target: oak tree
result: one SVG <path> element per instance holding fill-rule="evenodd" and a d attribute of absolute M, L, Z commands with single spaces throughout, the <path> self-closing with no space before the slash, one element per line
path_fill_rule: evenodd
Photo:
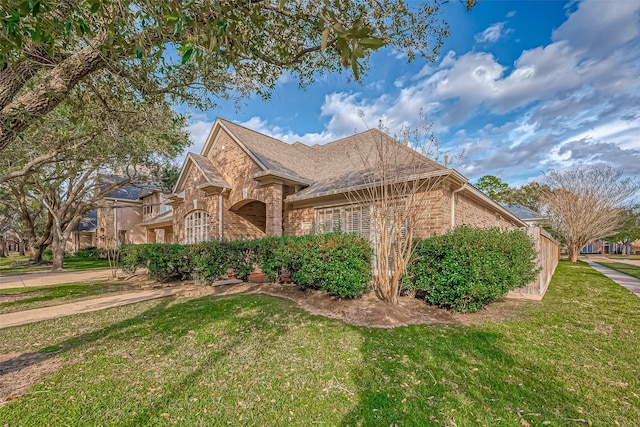
<path fill-rule="evenodd" d="M 401 0 L 329 0 L 318 2 L 303 0 L 164 0 L 112 0 L 3 0 L 0 37 L 0 151 L 63 101 L 77 85 L 102 71 L 138 97 L 153 101 L 162 98 L 175 103 L 186 102 L 201 108 L 210 107 L 217 98 L 257 93 L 267 96 L 281 74 L 288 71 L 305 85 L 319 72 L 350 67 L 357 80 L 371 52 L 385 45 L 406 53 L 410 59 L 420 54 L 432 59 L 437 55 L 443 39 L 448 33 L 447 25 L 439 19 L 440 0 L 432 0 L 414 7 Z M 474 0 L 466 0 L 467 8 L 473 7 Z"/>

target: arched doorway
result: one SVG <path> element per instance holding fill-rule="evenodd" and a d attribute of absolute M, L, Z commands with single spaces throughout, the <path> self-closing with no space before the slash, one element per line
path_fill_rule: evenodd
<path fill-rule="evenodd" d="M 231 207 L 230 211 L 234 213 L 263 233 L 266 233 L 266 204 L 258 200 L 252 199 L 242 200 Z"/>

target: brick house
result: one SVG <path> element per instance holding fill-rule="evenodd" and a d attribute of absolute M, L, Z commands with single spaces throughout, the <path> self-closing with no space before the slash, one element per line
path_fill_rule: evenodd
<path fill-rule="evenodd" d="M 168 196 L 168 204 L 174 208 L 171 213 L 166 212 L 158 225 L 173 232 L 173 242 L 190 243 L 211 239 L 257 238 L 267 235 L 278 236 L 284 234 L 299 235 L 329 228 L 337 228 L 371 237 L 367 204 L 355 204 L 348 195 L 368 187 L 367 177 L 375 166 L 374 150 L 382 144 L 400 145 L 400 164 L 407 166 L 394 172 L 399 179 L 409 175 L 423 179 L 438 179 L 438 185 L 423 194 L 429 218 L 415 230 L 418 237 L 427 237 L 445 232 L 454 226 L 464 224 L 486 227 L 514 228 L 527 226 L 522 220 L 475 188 L 458 172 L 430 160 L 378 130 L 374 129 L 322 145 L 307 146 L 299 142 L 288 144 L 260 133 L 222 119 L 216 119 L 201 154 L 188 153 L 173 193 Z M 146 221 L 148 230 L 155 231 L 153 218 Z"/>

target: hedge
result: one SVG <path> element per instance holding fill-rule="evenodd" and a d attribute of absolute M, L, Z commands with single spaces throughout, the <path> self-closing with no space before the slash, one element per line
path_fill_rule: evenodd
<path fill-rule="evenodd" d="M 421 291 L 429 303 L 456 311 L 469 312 L 476 311 L 513 289 L 526 285 L 536 278 L 539 270 L 536 265 L 536 253 L 533 243 L 523 230 L 503 231 L 497 228 L 485 229 L 466 226 L 460 226 L 444 235 L 416 241 L 415 258 L 408 268 L 403 285 L 405 289 Z"/>
<path fill-rule="evenodd" d="M 218 279 L 225 277 L 228 270 L 234 269 L 239 279 L 246 280 L 256 264 L 262 270 L 270 281 L 275 281 L 284 270 L 291 274 L 292 281 L 301 287 L 320 289 L 338 297 L 358 297 L 367 291 L 371 277 L 371 249 L 368 241 L 354 234 L 338 233 L 328 233 L 319 235 L 271 237 L 253 240 L 217 241 L 204 242 L 192 245 L 160 244 L 122 245 L 120 257 L 120 262 L 123 269 L 134 273 L 137 268 L 147 267 L 150 276 L 158 280 L 186 279 L 192 278 L 201 283 L 209 284 Z"/>

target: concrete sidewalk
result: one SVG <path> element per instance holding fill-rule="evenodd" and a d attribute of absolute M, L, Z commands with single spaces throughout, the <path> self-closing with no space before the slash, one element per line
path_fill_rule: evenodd
<path fill-rule="evenodd" d="M 60 284 L 78 282 L 100 280 L 106 280 L 111 278 L 112 274 L 110 269 L 97 269 L 95 270 L 77 271 L 71 272 L 67 271 L 53 272 L 41 272 L 27 273 L 19 275 L 8 275 L 0 273 L 0 289 L 44 286 Z M 118 274 L 124 274 L 120 269 Z"/>
<path fill-rule="evenodd" d="M 153 289 L 131 292 L 54 306 L 0 315 L 0 329 L 15 326 L 77 314 L 95 311 L 170 296 L 196 289 L 192 284 L 191 286 L 181 286 L 169 288 Z"/>
<path fill-rule="evenodd" d="M 640 296 L 640 279 L 628 275 L 611 269 L 600 265 L 592 261 L 588 261 L 589 265 L 596 270 L 620 285 L 626 288 L 638 296 Z"/>

